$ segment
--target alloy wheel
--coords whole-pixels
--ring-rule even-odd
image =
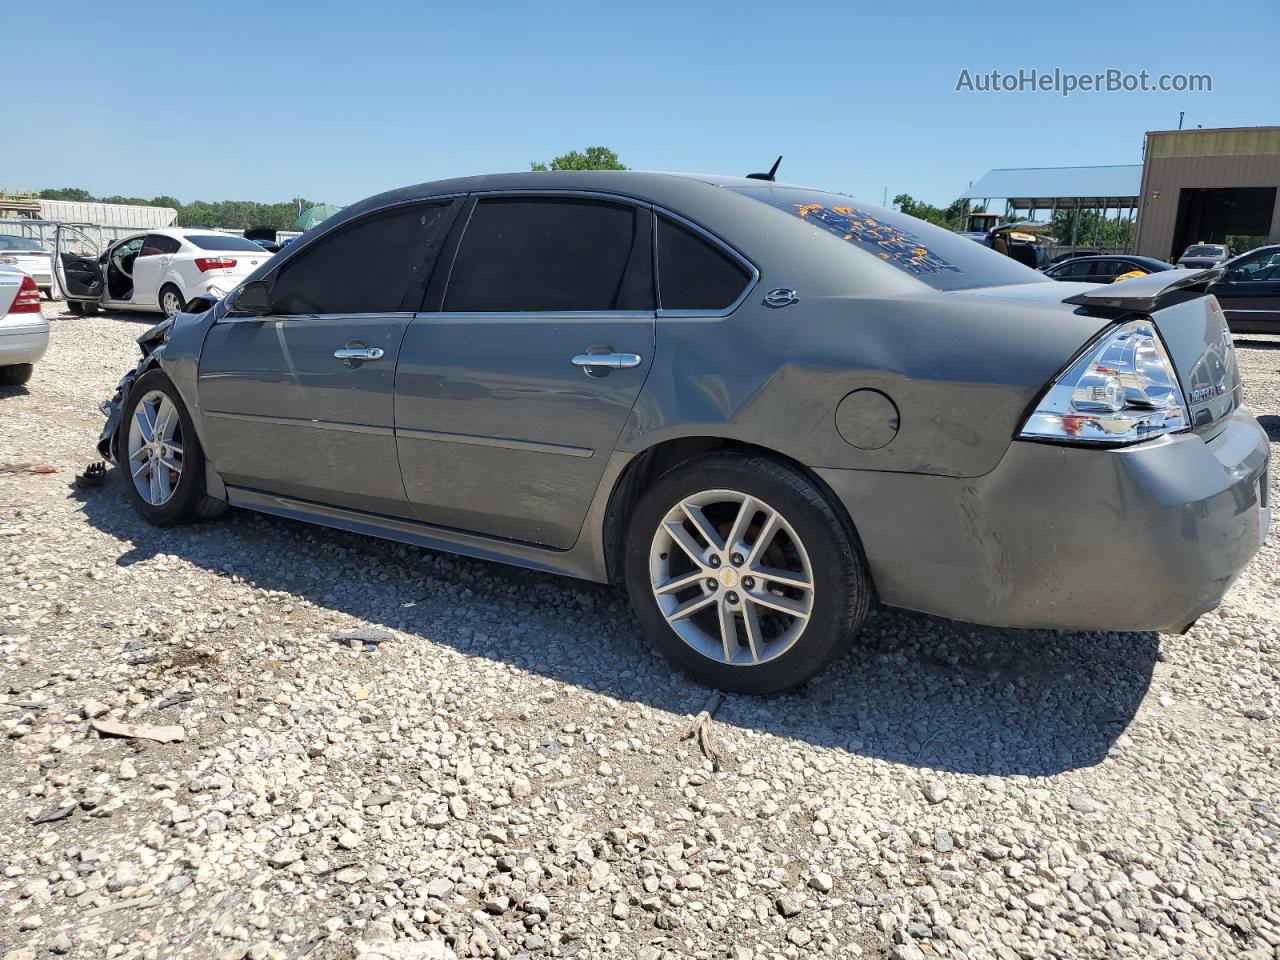
[[[162,309],[166,317],[171,317],[181,311],[182,307],[177,294],[171,290],[164,292],[161,296],[161,303]]]
[[[128,432],[128,463],[135,489],[146,502],[154,506],[161,506],[170,500],[177,488],[183,468],[182,434],[181,421],[176,405],[164,392],[153,390],[145,394],[135,408]]]
[[[794,528],[780,512],[758,498],[736,491],[716,488],[685,497],[667,513],[652,538],[649,566],[651,585],[659,608],[674,632],[701,655],[728,665],[752,666],[772,660],[789,650],[803,633],[812,614],[815,586],[808,554]]]

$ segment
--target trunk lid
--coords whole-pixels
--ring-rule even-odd
[[[1233,341],[1217,299],[1205,291],[1222,273],[1221,268],[1203,271],[1165,271],[1127,281],[1101,286],[1071,297],[1065,301],[1118,319],[1136,314],[1150,317],[1161,335],[1182,387],[1192,428],[1199,433],[1212,432],[1242,404],[1242,390]]]

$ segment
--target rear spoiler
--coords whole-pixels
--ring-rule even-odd
[[[1097,286],[1083,293],[1067,298],[1063,302],[1094,309],[1129,312],[1151,313],[1172,301],[1184,300],[1192,296],[1206,293],[1210,285],[1222,277],[1226,271],[1221,267],[1202,270],[1189,270],[1179,269],[1155,272],[1142,277]]]

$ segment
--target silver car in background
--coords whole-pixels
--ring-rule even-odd
[[[39,291],[31,277],[22,271],[0,263],[0,386],[18,386],[30,380],[34,364],[41,359],[47,350],[49,335],[49,324],[41,312]]]
[[[52,257],[50,251],[39,241],[23,236],[0,234],[0,266],[12,267],[22,271],[29,275],[39,290],[52,300]]]

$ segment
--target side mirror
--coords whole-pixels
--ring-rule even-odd
[[[238,291],[228,306],[229,313],[238,316],[264,316],[270,312],[270,288],[268,282],[261,280],[245,283]]]

